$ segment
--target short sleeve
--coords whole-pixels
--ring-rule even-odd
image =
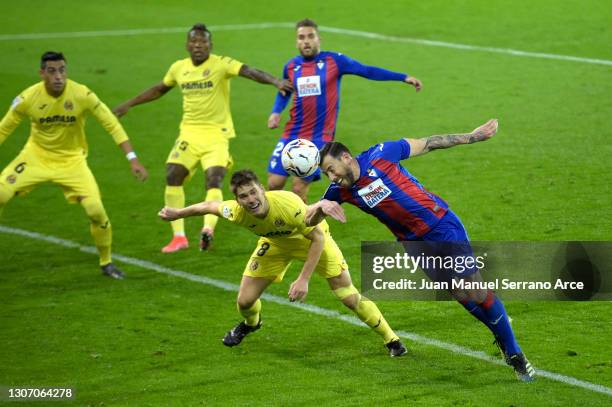
[[[219,206],[219,215],[228,220],[235,223],[238,222],[240,213],[240,208],[236,200],[229,200],[227,201],[223,201]]]
[[[221,57],[221,59],[222,64],[223,63],[225,70],[226,74],[226,78],[229,78],[234,77],[238,75],[243,65],[243,63],[229,57],[225,56]]]
[[[176,72],[178,68],[178,62],[172,65],[169,69],[165,75],[163,79],[163,84],[168,87],[172,87],[176,86],[177,83],[176,78]]]
[[[402,160],[409,158],[410,154],[410,145],[407,140],[401,138],[400,140],[383,142],[373,147],[370,155],[371,159],[381,158],[392,162],[396,163]]]

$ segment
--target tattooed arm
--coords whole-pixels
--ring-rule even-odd
[[[425,154],[433,150],[447,148],[462,144],[471,144],[476,142],[485,141],[492,137],[497,132],[498,124],[497,119],[492,119],[471,132],[466,134],[459,134],[437,135],[419,139],[406,139],[411,146],[410,157],[412,157]]]
[[[284,96],[291,93],[293,89],[291,83],[287,80],[282,80],[271,75],[266,72],[260,70],[255,68],[250,67],[245,64],[243,64],[239,72],[239,75],[246,78],[250,79],[263,84],[271,84],[275,86],[280,92]]]

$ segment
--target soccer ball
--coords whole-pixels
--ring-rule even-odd
[[[319,151],[316,145],[310,141],[305,139],[295,139],[287,144],[284,148],[281,154],[281,161],[284,169],[292,175],[303,178],[312,175],[319,167]]]

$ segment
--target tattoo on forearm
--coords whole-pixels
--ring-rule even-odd
[[[481,141],[486,138],[485,134],[481,132],[475,132],[477,133],[460,134],[438,135],[425,138],[425,150],[428,151],[447,148],[460,144],[469,144]]]
[[[240,75],[256,81],[262,83],[274,84],[276,78],[269,74],[255,68],[252,68],[246,65],[243,65],[240,71]]]

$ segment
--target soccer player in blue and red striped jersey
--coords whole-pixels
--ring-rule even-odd
[[[337,142],[330,142],[320,151],[321,169],[332,182],[321,201],[311,206],[308,216],[311,225],[324,218],[322,209],[336,206],[340,203],[347,202],[374,216],[389,229],[399,241],[421,241],[439,256],[473,256],[467,233],[459,218],[451,210],[444,200],[425,189],[414,176],[401,165],[400,161],[438,149],[488,140],[497,132],[498,122],[493,118],[470,133],[464,134],[438,135],[419,139],[405,139],[380,143],[353,157],[347,147]],[[451,293],[466,309],[490,329],[508,364],[513,367],[519,379],[532,382],[535,371],[522,352],[516,340],[503,304],[491,290],[479,289],[452,289]],[[424,268],[425,273],[432,278],[461,278],[467,281],[482,281],[479,270],[475,267],[461,273],[445,273],[446,269]]]
[[[290,112],[290,118],[286,125],[282,136],[274,149],[268,165],[268,190],[283,189],[289,175],[281,165],[280,156],[285,144],[297,138],[309,139],[320,148],[326,143],[334,139],[339,108],[340,84],[343,75],[357,75],[371,80],[384,81],[396,81],[409,84],[419,91],[422,85],[419,80],[404,73],[399,73],[372,66],[367,66],[340,53],[320,51],[320,39],[317,24],[309,18],[296,23],[296,41],[300,55],[293,58],[283,67],[283,78],[293,83],[294,92],[285,94],[278,92],[267,126],[272,129],[277,128],[280,122],[280,115],[292,97],[293,102]],[[305,202],[310,182],[320,179],[320,172],[318,171],[309,178],[294,178],[292,188]]]

